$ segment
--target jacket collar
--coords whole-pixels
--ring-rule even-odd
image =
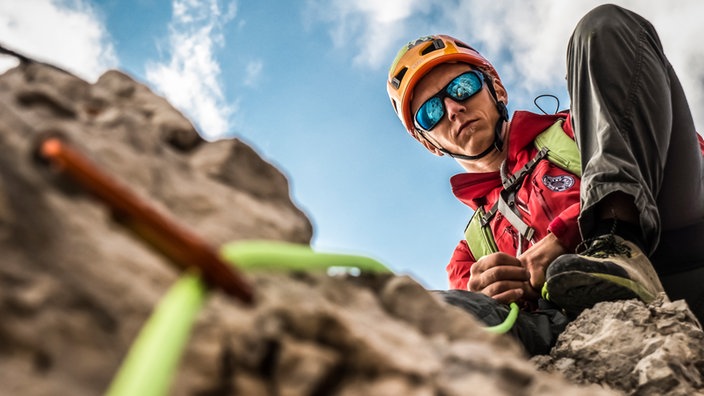
[[[507,161],[508,169],[513,169],[518,155],[522,151],[528,146],[532,149],[535,137],[554,123],[560,118],[564,118],[566,114],[543,115],[522,111],[516,111],[513,115],[508,131],[507,144],[504,149],[508,150]],[[495,189],[501,187],[501,180],[500,171],[490,172],[462,173],[452,176],[450,180],[453,193],[459,200],[474,209],[483,204],[486,195]],[[566,127],[569,128],[569,122],[565,122]],[[572,134],[570,129],[568,134]]]

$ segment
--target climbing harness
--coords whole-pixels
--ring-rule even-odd
[[[508,220],[518,233],[518,240],[517,257],[521,254],[526,241],[531,242],[536,231],[523,221],[515,203],[516,193],[523,183],[525,177],[530,174],[541,160],[546,159],[555,165],[576,175],[581,177],[581,167],[580,154],[575,142],[561,131],[563,120],[559,120],[535,138],[534,145],[538,150],[537,154],[514,174],[508,174],[504,163],[500,170],[503,188],[500,193],[497,201],[487,213],[482,205],[474,212],[465,230],[465,239],[472,254],[477,260],[485,256],[499,251],[496,242],[489,225],[493,217],[499,212]],[[489,332],[500,333],[506,333],[513,327],[518,317],[519,309],[517,303],[511,302],[509,313],[504,322],[498,325],[486,328]]]
[[[484,256],[499,251],[489,225],[493,217],[499,212],[508,220],[518,233],[518,243],[517,256],[522,253],[525,242],[531,242],[536,231],[523,221],[515,201],[516,195],[524,180],[534,169],[541,160],[546,159],[558,167],[581,178],[581,165],[580,154],[575,142],[563,132],[562,125],[564,121],[560,119],[534,139],[534,145],[538,150],[537,154],[514,174],[508,174],[505,162],[501,168],[502,190],[493,206],[487,211],[481,206],[474,212],[465,230],[465,239],[472,254],[477,260]]]

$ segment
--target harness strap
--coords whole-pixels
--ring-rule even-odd
[[[484,213],[483,210],[480,217],[481,225],[482,227],[486,227],[496,213],[498,209],[498,201],[497,201],[488,212]]]
[[[512,175],[505,174],[505,162],[501,167],[502,184],[504,189],[500,194],[500,196],[496,203],[492,206],[491,210],[481,217],[481,223],[483,227],[487,226],[497,211],[501,212],[522,235],[527,235],[529,227],[520,219],[520,214],[515,206],[515,194],[526,176],[531,173],[540,160],[546,157],[549,151],[548,147],[543,147],[537,154],[518,171]]]
[[[470,250],[476,259],[478,259],[482,257],[498,251],[496,244],[490,229],[482,224],[482,219],[486,214],[482,207],[478,207],[472,216],[465,230],[465,240],[467,240]]]
[[[498,209],[513,226],[518,232],[520,236],[528,240],[531,240],[534,234],[535,230],[531,227],[526,224],[512,209],[510,205],[506,201],[503,197],[499,197],[498,204]]]
[[[477,259],[487,254],[498,251],[494,237],[489,225],[496,213],[500,211],[520,234],[518,245],[517,254],[520,255],[523,249],[525,240],[532,241],[535,231],[524,222],[516,204],[516,195],[527,175],[531,173],[538,163],[545,158],[554,165],[579,177],[581,176],[581,169],[580,152],[574,140],[564,133],[563,124],[564,120],[560,119],[551,126],[537,136],[533,143],[539,151],[532,159],[512,175],[507,174],[506,167],[503,163],[500,169],[503,190],[494,204],[486,213],[483,206],[479,207],[472,216],[465,230],[465,238],[472,253]]]
[[[505,190],[517,190],[525,176],[529,174],[540,161],[548,155],[549,149],[548,147],[542,147],[538,153],[535,156],[516,172],[512,175],[507,174],[505,171],[505,162],[501,167],[502,184]]]

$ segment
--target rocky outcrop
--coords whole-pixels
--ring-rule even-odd
[[[183,362],[196,363],[197,371],[178,378],[174,388],[177,394],[186,389],[199,394],[280,395],[473,395],[607,395],[612,393],[595,386],[581,388],[571,385],[557,375],[540,372],[526,360],[517,344],[510,339],[488,333],[463,311],[440,302],[409,277],[393,277],[330,278],[325,276],[300,274],[296,275],[261,275],[255,277],[258,301],[255,310],[209,311],[208,317],[202,317]],[[215,359],[203,351],[219,351],[219,359]]]
[[[597,304],[594,308],[584,312],[568,326],[549,356],[534,357],[534,362],[542,369],[553,372],[559,372],[575,383],[597,383],[622,391],[627,394],[648,395],[687,395],[704,394],[704,335],[698,322],[683,300],[668,302],[661,299],[647,306],[635,300]]]
[[[165,259],[119,226],[103,206],[32,159],[37,137],[48,129],[61,132],[106,171],[129,184],[137,193],[194,230],[214,245],[238,239],[269,239],[308,243],[313,232],[309,220],[290,200],[286,177],[240,140],[203,142],[188,120],[144,86],[121,72],[109,71],[93,85],[49,65],[26,61],[0,77],[0,373],[0,393],[30,395],[91,395],[104,393],[147,316],[179,274]],[[244,394],[249,395],[591,395],[627,393],[648,394],[692,394],[702,391],[702,333],[682,303],[661,303],[648,307],[636,302],[608,303],[586,312],[570,326],[551,355],[530,361],[511,338],[490,334],[464,312],[443,303],[411,279],[392,275],[335,277],[309,273],[265,274],[246,274],[254,286],[256,304],[246,307],[218,292],[213,293],[198,318],[171,389],[174,395]]]
[[[290,200],[286,177],[256,154],[250,147],[236,139],[207,143],[201,139],[191,123],[162,98],[120,71],[108,71],[93,85],[48,65],[28,61],[0,76],[0,253],[3,258],[0,272],[0,394],[97,394],[104,390],[137,331],[177,275],[164,258],[115,223],[107,209],[32,160],[37,137],[48,131],[59,131],[104,170],[131,187],[140,196],[194,230],[215,246],[237,239],[267,239],[309,243],[313,231],[309,220]]]

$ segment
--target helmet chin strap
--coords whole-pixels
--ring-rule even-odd
[[[439,146],[435,147],[443,153],[453,158],[474,161],[483,158],[494,150],[501,151],[503,147],[503,141],[501,137],[501,133],[504,122],[508,121],[508,111],[503,101],[496,100],[496,95],[492,85],[491,84],[487,84],[491,93],[495,100],[497,109],[499,113],[499,118],[495,126],[494,140],[482,153],[475,155],[468,155],[453,153]],[[425,133],[422,130],[421,133]]]

